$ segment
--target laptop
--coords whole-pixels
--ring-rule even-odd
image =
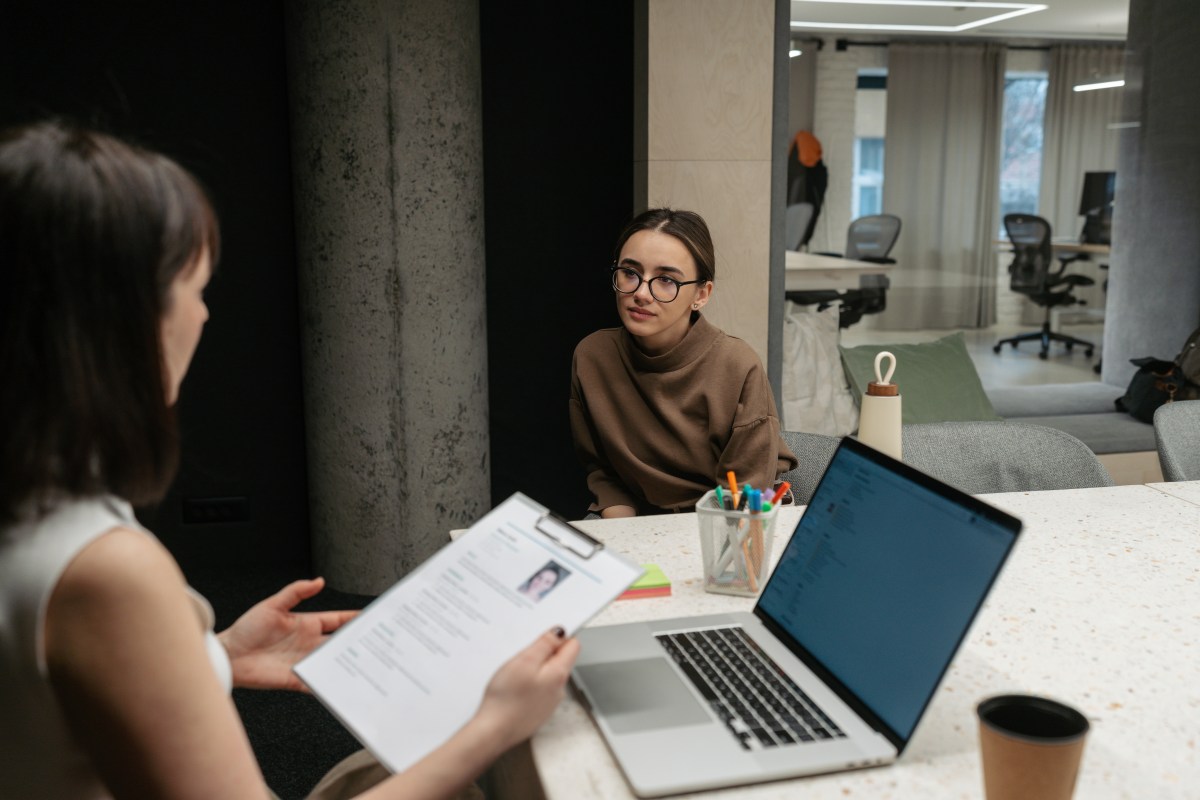
[[[752,611],[583,628],[577,635],[583,646],[571,678],[635,793],[643,798],[888,764],[900,756],[1016,541],[1022,524],[1015,518],[848,437],[843,439]]]

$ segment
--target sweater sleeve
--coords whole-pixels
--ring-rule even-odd
[[[747,373],[729,440],[718,461],[718,472],[714,479],[724,485],[726,473],[733,469],[741,484],[750,483],[754,488],[771,489],[781,473],[795,468],[798,462],[782,438],[780,425],[775,409],[773,396],[764,371],[759,366]]]
[[[597,513],[606,508],[617,505],[626,505],[637,507],[637,502],[608,463],[599,444],[595,425],[588,411],[581,383],[576,368],[576,363],[573,358],[571,392],[569,404],[569,417],[574,449],[585,470],[587,485],[594,498],[589,510]]]

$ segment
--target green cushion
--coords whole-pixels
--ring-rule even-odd
[[[874,360],[877,353],[884,350],[891,352],[896,358],[896,367],[891,381],[898,385],[902,401],[902,422],[906,424],[950,421],[1000,420],[984,391],[977,372],[967,352],[963,333],[958,332],[932,342],[915,344],[886,344],[839,348],[844,369],[856,401],[860,404],[868,383],[875,380]]]

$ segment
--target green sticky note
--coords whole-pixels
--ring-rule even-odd
[[[620,595],[619,599],[648,598],[671,595],[671,583],[657,564],[646,564],[641,565],[644,570],[643,575],[623,593]]]
[[[637,581],[630,586],[631,590],[654,588],[658,588],[666,586],[670,586],[670,581],[657,564],[643,564],[645,572]]]

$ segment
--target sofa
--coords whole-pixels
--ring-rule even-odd
[[[1114,401],[1124,394],[1124,389],[1100,382],[998,387],[985,390],[995,412],[1005,419],[1019,418],[1024,422],[1051,427],[1067,432],[1084,442],[1098,455],[1149,451],[1156,449],[1153,426],[1115,409]]]
[[[841,346],[835,306],[824,311],[788,302],[785,316],[782,415],[785,429],[836,436],[853,432],[858,426],[858,401],[874,374],[874,357],[883,348],[897,357],[895,379],[904,398],[904,423],[1011,419],[1061,430],[1084,442],[1098,456],[1117,484],[1162,481],[1153,427],[1115,409],[1114,401],[1124,394],[1124,388],[1097,381],[988,388],[982,384],[960,331],[929,342]]]
[[[1101,382],[999,387],[984,390],[998,416],[1062,430],[1083,441],[1100,459],[1117,484],[1131,484],[1161,481],[1163,477],[1158,459],[1153,425],[1138,420],[1126,413],[1116,410],[1113,402],[1124,394],[1125,389]]]

